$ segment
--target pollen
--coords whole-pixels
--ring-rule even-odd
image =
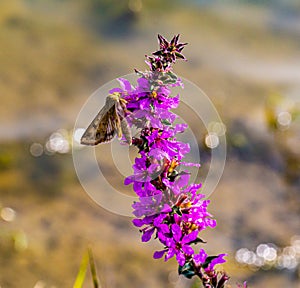
[[[193,205],[192,204],[189,200],[188,202],[183,203],[179,206],[183,209],[189,208]]]
[[[174,170],[179,164],[175,159],[173,159],[168,170],[169,173],[172,173]]]
[[[151,96],[152,98],[156,99],[157,97],[157,92],[156,91],[152,91]]]

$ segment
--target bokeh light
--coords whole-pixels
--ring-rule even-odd
[[[257,268],[267,269],[282,269],[295,270],[300,264],[300,238],[297,234],[291,238],[291,246],[287,246],[280,249],[275,244],[271,243],[266,244],[262,243],[256,247],[255,252],[250,250],[246,248],[241,248],[236,251],[235,255],[235,259],[239,264],[248,266],[250,270],[254,264]]]
[[[16,216],[16,211],[9,207],[5,207],[1,209],[1,217],[4,221],[9,222],[11,222],[15,220]]]
[[[32,156],[37,157],[41,156],[43,154],[44,150],[43,146],[39,143],[32,143],[29,150]]]
[[[205,143],[206,147],[211,148],[209,149],[213,149],[216,148],[219,144],[219,136],[218,138],[217,134],[213,133],[210,133],[206,135],[205,139]]]
[[[51,154],[51,153],[55,153],[57,152],[63,154],[68,153],[70,150],[70,145],[68,137],[68,133],[67,130],[61,129],[57,131],[52,133],[45,145],[46,150]]]
[[[277,121],[279,128],[283,130],[288,129],[291,124],[292,118],[291,114],[289,112],[285,111],[284,112],[280,112],[277,117]]]
[[[224,123],[218,122],[212,121],[214,122],[210,122],[208,126],[208,131],[211,133],[213,133],[217,135],[218,136],[223,136],[226,132],[226,127]]]

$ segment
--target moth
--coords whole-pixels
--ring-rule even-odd
[[[81,144],[94,146],[100,143],[107,143],[113,140],[113,138],[117,135],[119,139],[124,135],[127,143],[130,145],[132,144],[132,138],[130,129],[128,123],[126,119],[126,113],[130,112],[126,108],[126,100],[120,97],[120,93],[114,92],[106,97],[106,101],[104,106],[98,113],[86,130],[81,138]]]

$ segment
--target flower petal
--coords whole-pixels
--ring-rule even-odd
[[[153,257],[154,259],[158,259],[162,258],[164,254],[165,254],[167,250],[165,249],[166,250],[156,251],[154,252]]]
[[[155,230],[156,229],[152,228],[150,229],[145,231],[143,235],[142,236],[142,242],[148,242],[151,238],[151,237],[153,234]]]

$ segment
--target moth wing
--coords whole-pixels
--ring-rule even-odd
[[[118,113],[119,105],[119,103],[117,103],[116,106],[116,117],[115,122],[117,135],[119,139],[122,137],[122,133],[121,122],[120,117]]]
[[[81,144],[88,145],[96,145],[102,143],[108,142],[112,140],[116,134],[116,124],[115,122],[118,117],[116,110],[115,105],[109,107],[105,106],[101,109],[84,133],[81,139]]]
[[[118,116],[116,112],[114,105],[105,115],[100,122],[99,125],[96,135],[96,145],[100,143],[105,143],[109,142],[114,138],[117,133],[117,122]]]
[[[132,143],[132,137],[130,128],[127,121],[125,117],[121,120],[121,127],[123,135],[124,135],[126,140],[129,145],[133,144]]]

